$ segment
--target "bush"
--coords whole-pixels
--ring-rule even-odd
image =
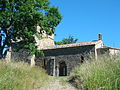
[[[105,58],[101,58],[97,60],[87,61],[80,66],[76,68],[74,69],[76,70],[73,70],[71,75],[70,80],[74,86],[75,84],[75,86],[80,89],[91,90],[119,90],[120,88],[120,57],[112,57],[114,58],[103,57]]]
[[[19,63],[11,62],[7,63],[7,62],[0,61],[0,90],[31,90],[36,89],[41,87],[48,81],[48,77],[44,70],[40,69],[42,68],[35,67],[31,67],[28,65],[24,63]]]

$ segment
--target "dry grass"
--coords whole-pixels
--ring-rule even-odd
[[[72,76],[71,74],[70,80],[78,89],[89,90],[119,90],[120,88],[120,57],[118,56],[112,58],[104,57],[97,59],[99,60],[86,61],[85,63],[78,67],[74,70],[72,72]]]
[[[47,73],[46,75],[45,71],[40,68],[36,67],[31,67],[27,64],[23,63],[19,63],[11,62],[8,63],[3,60],[4,61],[0,61],[0,90],[31,90],[39,88],[43,86],[48,80],[49,79]]]

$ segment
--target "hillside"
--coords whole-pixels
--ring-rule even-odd
[[[110,57],[112,58],[104,56],[103,56],[97,60],[88,61],[84,62],[81,66],[76,67],[75,70],[73,70],[71,74],[70,81],[74,86],[81,90],[120,90],[120,56],[118,55],[119,56]]]
[[[45,72],[45,71],[40,68],[36,67],[31,67],[27,64],[23,63],[7,62],[0,61],[0,90],[78,90],[76,89],[81,90],[119,90],[120,88],[120,56],[116,56],[112,58],[106,57],[107,56],[100,58],[97,60],[89,60],[85,62],[81,65],[77,67],[72,71],[70,76],[64,77],[58,77],[48,76]]]
[[[0,62],[0,90],[31,90],[39,88],[43,86],[48,82],[49,78],[47,74],[46,75],[45,71],[40,68],[36,67],[30,67],[28,64],[22,63],[8,62],[10,63],[4,62],[3,61],[5,60],[1,61]]]

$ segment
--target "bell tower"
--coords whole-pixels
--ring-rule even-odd
[[[37,31],[39,36],[40,34],[41,38],[40,38],[36,36],[35,35],[36,44],[38,47],[38,49],[41,49],[46,47],[55,46],[54,41],[54,34],[50,35],[47,34],[45,30],[41,30],[41,27],[39,26],[37,26]]]

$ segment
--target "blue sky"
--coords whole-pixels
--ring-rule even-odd
[[[61,22],[56,28],[56,32],[54,32],[58,35],[55,38],[56,41],[59,41],[66,37],[67,37],[70,35],[74,36],[74,37],[79,39],[78,43],[79,42],[88,41],[94,40],[97,40],[98,38],[98,33],[102,33],[103,37],[103,40],[105,44],[106,45],[114,47],[120,48],[120,0],[50,0],[52,5],[58,7],[60,11],[63,16],[63,18]]]

